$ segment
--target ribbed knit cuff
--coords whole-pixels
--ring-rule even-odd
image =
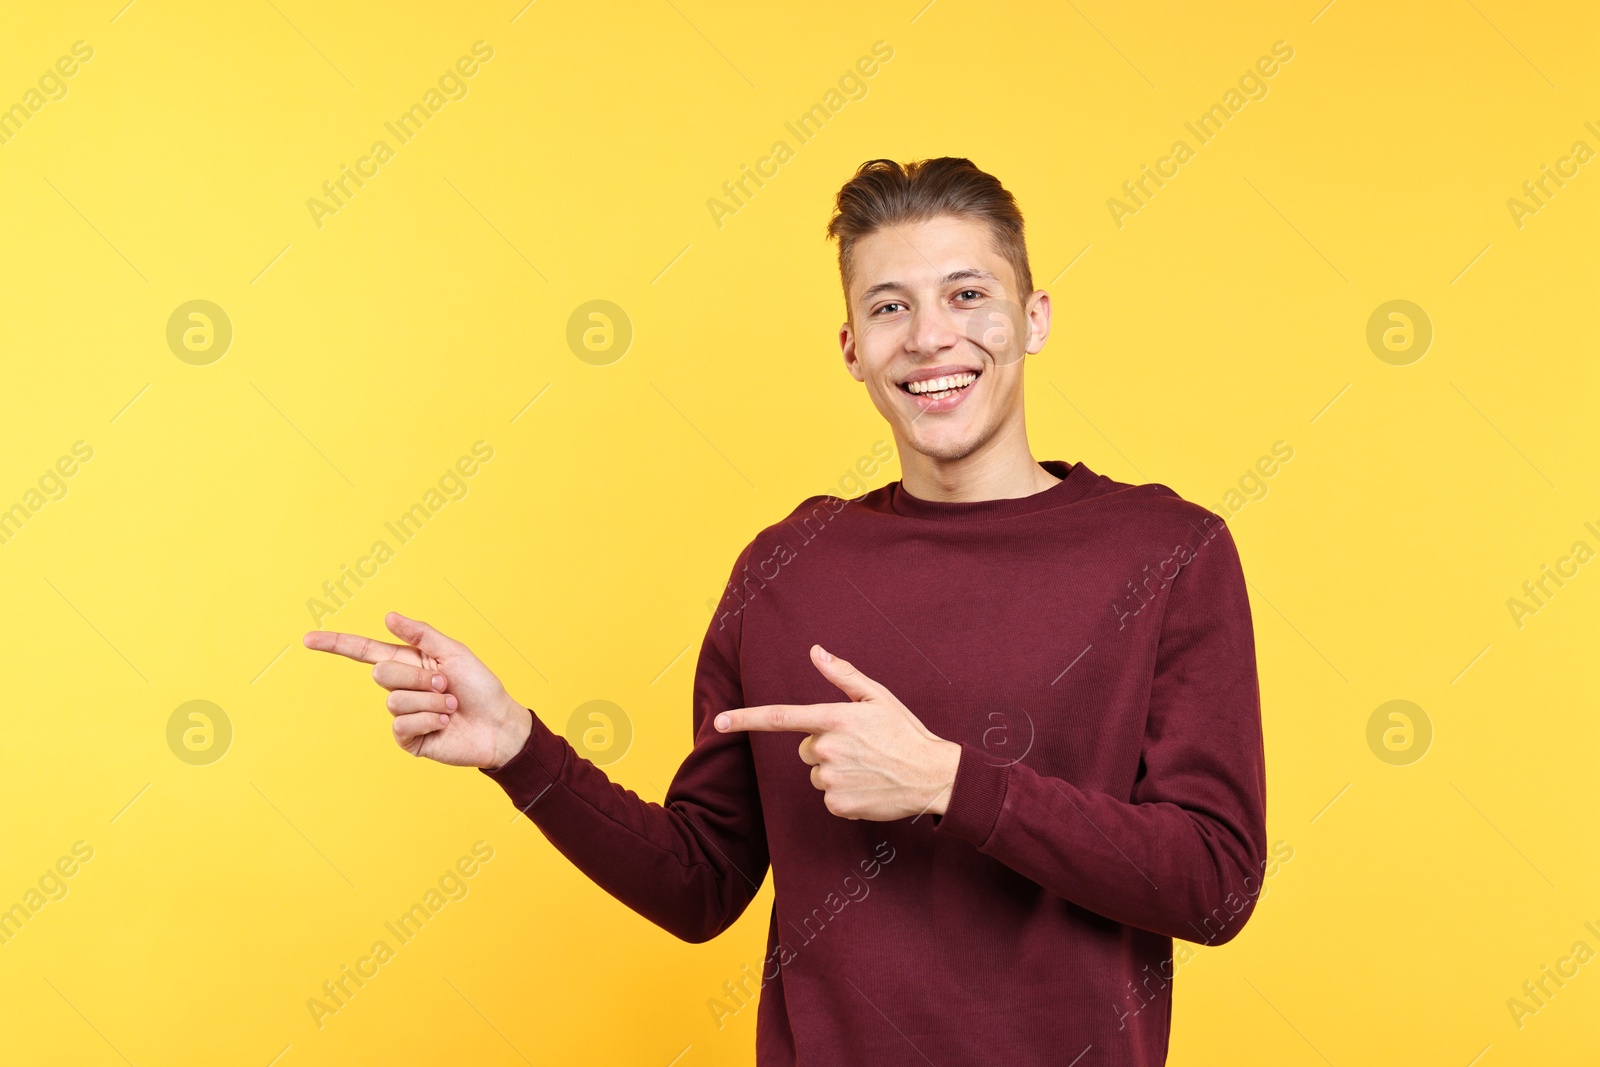
[[[482,773],[496,782],[524,813],[551,785],[560,774],[569,747],[565,741],[546,727],[537,715],[532,714],[532,728],[523,748],[498,769],[479,768]]]
[[[980,847],[984,845],[992,834],[1003,806],[1008,784],[1011,764],[997,763],[986,752],[964,742],[946,813],[933,820],[936,831],[954,835]]]

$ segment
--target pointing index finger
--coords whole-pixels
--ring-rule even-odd
[[[361,635],[327,631],[311,631],[304,635],[303,642],[307,648],[343,656],[359,662],[374,664],[390,660],[401,659],[405,653],[410,653],[410,659],[418,659],[414,648],[381,642]]]
[[[746,731],[765,732],[794,732],[817,733],[835,729],[838,725],[837,717],[827,705],[771,705],[729,710],[718,715],[714,724],[720,732]]]

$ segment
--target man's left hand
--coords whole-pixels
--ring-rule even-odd
[[[799,744],[799,758],[811,767],[811,783],[824,793],[824,802],[831,814],[850,819],[889,821],[930,813],[942,815],[946,809],[962,751],[961,745],[935,736],[889,690],[815,644],[809,654],[820,673],[849,697],[849,702],[808,705],[774,705],[731,710],[717,715],[715,726],[719,731],[794,731],[808,734]]]

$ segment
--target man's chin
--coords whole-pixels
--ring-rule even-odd
[[[907,445],[912,451],[928,458],[942,462],[955,462],[966,458],[975,452],[983,442],[980,434],[971,431],[958,433],[945,432],[937,433],[919,432],[914,426],[911,432],[905,436]]]

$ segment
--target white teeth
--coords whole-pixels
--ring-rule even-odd
[[[965,387],[975,382],[978,376],[976,373],[967,372],[958,374],[943,376],[937,378],[907,383],[906,387],[908,391],[919,395],[948,393]]]

